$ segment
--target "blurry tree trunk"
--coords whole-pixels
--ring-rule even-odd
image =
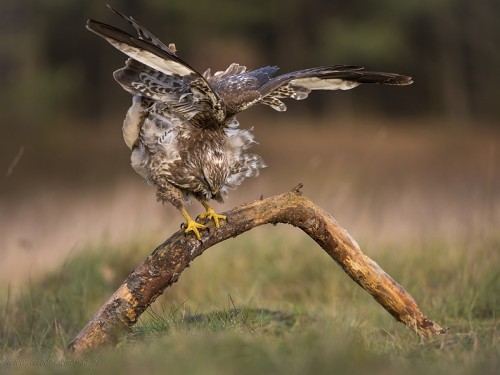
[[[464,42],[468,48],[468,58],[470,62],[468,68],[471,79],[471,99],[473,104],[472,108],[474,117],[498,119],[500,116],[500,108],[498,105],[498,67],[500,60],[500,51],[498,47],[500,44],[500,24],[497,20],[500,9],[500,6],[497,0],[484,0],[480,1],[464,2],[466,16],[464,22],[465,23]]]
[[[453,9],[442,9],[434,15],[433,20],[437,46],[436,51],[438,62],[437,69],[433,70],[430,75],[430,79],[436,79],[443,96],[444,112],[452,124],[462,126],[469,124],[471,112],[471,96],[469,92],[468,81],[467,66],[464,49],[462,45],[463,39],[461,36],[460,19],[453,14]]]
[[[139,317],[165,289],[177,281],[180,275],[192,260],[217,243],[238,235],[263,224],[285,223],[298,227],[315,240],[342,268],[350,277],[364,289],[396,319],[404,324],[421,336],[426,336],[445,333],[445,329],[428,319],[419,309],[413,298],[372,260],[362,253],[358,245],[333,217],[302,195],[300,185],[290,192],[269,198],[244,204],[226,213],[227,221],[218,229],[209,233],[204,231],[200,242],[192,235],[185,236],[182,230],[174,234],[162,244],[130,274],[117,290],[69,345],[68,350],[71,354],[79,355],[115,340],[123,331],[136,323]]]

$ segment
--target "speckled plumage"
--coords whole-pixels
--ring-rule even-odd
[[[184,201],[192,195],[201,202],[207,210],[205,217],[214,220],[218,227],[218,219],[226,219],[221,215],[216,215],[207,202],[212,199],[221,203],[230,189],[235,189],[245,178],[256,176],[265,165],[260,157],[247,151],[254,141],[252,131],[240,129],[236,114],[256,104],[268,105],[279,112],[287,109],[281,99],[291,98],[297,100],[305,99],[312,90],[344,90],[353,88],[362,83],[377,83],[395,85],[406,85],[412,82],[410,77],[391,73],[369,72],[358,66],[335,65],[301,70],[274,77],[279,68],[270,66],[248,71],[243,65],[232,64],[224,71],[212,73],[209,69],[202,74],[197,72],[177,56],[173,45],[167,46],[133,19],[111,9],[134,27],[139,36],[134,36],[112,26],[93,20],[87,21],[87,28],[102,37],[129,57],[124,68],[117,70],[113,76],[122,87],[133,95],[133,101],[123,123],[123,134],[125,142],[132,151],[131,162],[133,168],[150,183],[156,185],[158,199],[163,202],[170,202],[182,212],[187,221],[188,231],[192,231],[200,238],[197,228],[205,227],[191,220],[184,209]]]

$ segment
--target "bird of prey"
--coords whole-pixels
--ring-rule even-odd
[[[401,74],[365,71],[363,67],[347,65],[330,65],[301,70],[276,76],[277,66],[269,66],[249,71],[245,66],[233,63],[226,70],[212,73],[209,68],[202,75],[176,55],[175,44],[166,45],[134,19],[110,8],[134,28],[138,35],[133,35],[107,24],[92,20],[87,20],[87,28],[101,37],[129,57],[124,67],[114,72],[114,79],[133,96],[132,104],[127,113],[122,128],[125,142],[132,152],[131,163],[136,172],[157,188],[157,199],[164,203],[169,202],[179,210],[186,220],[185,233],[192,232],[201,241],[200,231],[207,226],[192,219],[185,209],[185,201],[193,197],[203,205],[206,211],[197,217],[206,221],[213,220],[216,228],[226,217],[217,213],[209,205],[209,199],[222,203],[229,189],[235,189],[245,178],[259,175],[260,169],[266,166],[261,157],[248,151],[254,140],[252,131],[241,129],[235,115],[256,104],[264,104],[278,111],[286,111],[286,106],[281,99],[303,100],[314,90],[344,90],[351,89],[363,83],[373,83],[389,85],[407,85],[412,83],[412,78]]]

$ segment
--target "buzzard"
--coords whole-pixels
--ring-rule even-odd
[[[131,163],[135,171],[157,188],[157,199],[163,203],[169,202],[179,209],[186,220],[185,233],[193,232],[197,238],[201,239],[199,231],[208,227],[190,218],[185,208],[185,201],[192,196],[204,206],[206,212],[198,216],[203,220],[213,220],[216,228],[226,217],[217,213],[209,205],[209,199],[222,203],[229,189],[235,189],[245,178],[259,175],[260,169],[266,166],[261,157],[248,151],[254,140],[251,130],[240,129],[235,115],[256,104],[264,104],[278,111],[286,111],[286,106],[281,99],[303,100],[314,90],[349,90],[363,83],[373,83],[391,85],[407,85],[412,83],[411,77],[392,73],[365,71],[363,67],[347,65],[332,65],[306,69],[276,76],[277,66],[269,66],[249,71],[245,66],[233,63],[226,70],[212,73],[209,68],[202,75],[177,56],[174,44],[166,45],[131,17],[109,8],[134,27],[138,35],[133,35],[107,24],[92,20],[87,21],[87,28],[101,37],[129,57],[124,67],[114,72],[114,79],[133,96],[132,104],[127,113],[122,127],[125,143],[132,150]]]

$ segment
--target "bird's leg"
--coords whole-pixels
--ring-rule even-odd
[[[185,233],[193,232],[196,236],[198,240],[202,240],[199,232],[198,229],[204,229],[208,228],[204,225],[196,222],[195,220],[191,219],[191,218],[184,207],[183,206],[180,210],[181,214],[183,215],[186,220],[186,226]]]
[[[217,214],[214,209],[209,206],[207,201],[200,200],[200,202],[204,207],[207,211],[204,213],[199,215],[199,219],[213,220],[216,228],[219,228],[220,226],[219,220],[226,220],[226,216]]]
[[[157,186],[157,200],[163,203],[169,202],[175,206],[179,210],[186,220],[185,229],[185,233],[193,232],[196,236],[198,240],[202,240],[198,229],[204,229],[208,228],[205,225],[198,223],[190,217],[186,210],[184,206],[184,200],[182,191],[180,189],[169,183],[164,179],[159,178],[154,181]]]

